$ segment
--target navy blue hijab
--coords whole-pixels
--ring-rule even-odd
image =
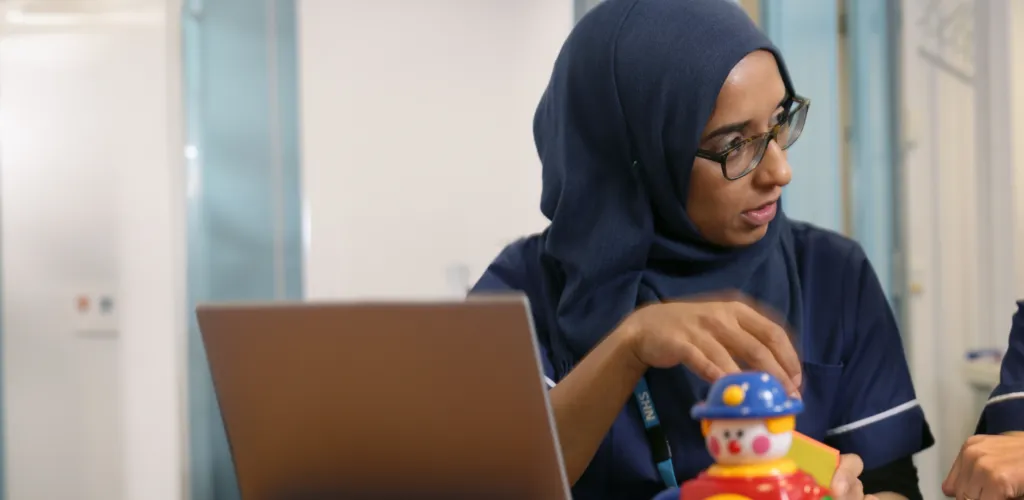
[[[793,90],[779,53],[739,7],[729,0],[605,0],[579,22],[563,46],[534,119],[534,137],[543,167],[542,213],[551,220],[543,241],[543,257],[559,270],[554,292],[553,354],[560,371],[572,366],[639,305],[719,291],[738,290],[752,296],[787,319],[790,330],[800,332],[801,302],[790,224],[781,209],[762,240],[745,248],[720,248],[703,239],[685,211],[689,180],[700,136],[712,113],[719,91],[732,68],[749,53],[762,49],[774,53],[789,92]]]

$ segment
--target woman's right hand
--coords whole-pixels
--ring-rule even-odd
[[[682,364],[705,380],[714,381],[726,374],[740,371],[737,359],[751,369],[765,371],[776,377],[791,394],[798,394],[802,381],[801,365],[796,352],[785,330],[778,324],[759,312],[753,303],[742,298],[734,299],[670,302],[651,305],[638,309],[625,319],[618,329],[627,337],[639,361],[649,367],[668,368]]]

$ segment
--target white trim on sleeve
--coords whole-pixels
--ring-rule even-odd
[[[826,431],[826,436],[834,436],[850,432],[894,416],[912,409],[919,406],[919,402],[915,399],[874,415],[840,426],[830,430]]]
[[[543,378],[545,383],[548,387],[549,388],[554,388],[556,384],[556,382],[551,379],[551,378],[545,375]]]
[[[1010,400],[1024,399],[1024,391],[1020,392],[1014,392],[992,397],[986,402],[986,407],[995,404]]]

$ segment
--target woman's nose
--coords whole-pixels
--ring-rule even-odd
[[[770,141],[760,163],[755,171],[759,182],[767,186],[777,186],[781,187],[789,184],[792,179],[791,171],[785,151],[774,141]]]

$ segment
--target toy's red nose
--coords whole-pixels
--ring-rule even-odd
[[[739,454],[742,450],[739,442],[734,440],[730,440],[727,445],[728,451],[732,454]]]

